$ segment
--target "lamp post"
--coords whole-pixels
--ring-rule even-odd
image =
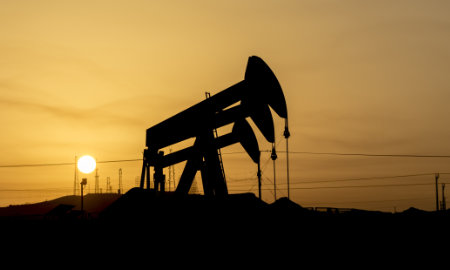
[[[82,178],[82,180],[80,184],[81,186],[81,211],[83,214],[83,188],[87,183],[87,178]]]
[[[96,162],[94,158],[90,156],[86,155],[87,156],[82,156],[79,160],[78,158],[77,166],[79,171],[85,174],[88,174],[94,171],[96,167]],[[87,178],[82,178],[82,180],[80,184],[81,188],[81,207],[80,207],[82,215],[83,215],[84,208],[83,201],[83,195],[84,197],[83,190],[84,187],[87,183]]]

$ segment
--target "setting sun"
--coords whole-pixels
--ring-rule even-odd
[[[86,174],[90,173],[95,170],[96,166],[96,162],[94,158],[88,155],[86,155],[79,158],[77,164],[78,169],[83,173],[87,173]]]

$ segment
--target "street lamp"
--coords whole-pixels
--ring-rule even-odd
[[[96,162],[94,158],[88,155],[86,155],[81,157],[78,159],[77,166],[80,172],[85,173],[83,174],[88,174],[94,171],[96,167]],[[87,178],[82,178],[82,180],[80,184],[81,186],[81,211],[83,215],[83,188],[87,183]]]
[[[87,178],[82,178],[82,180],[80,184],[81,186],[81,211],[83,214],[83,188],[87,183]]]

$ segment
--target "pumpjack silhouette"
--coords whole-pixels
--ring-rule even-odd
[[[150,168],[154,167],[154,190],[164,192],[165,188],[165,176],[163,172],[163,168],[182,162],[187,161],[174,193],[183,194],[188,193],[197,172],[200,171],[205,196],[224,197],[228,195],[228,191],[220,153],[220,149],[239,142],[250,157],[258,166],[258,177],[260,177],[260,152],[257,139],[246,118],[250,117],[268,142],[274,143],[274,125],[270,107],[282,118],[287,118],[287,110],[285,98],[281,87],[275,75],[266,63],[260,58],[252,55],[248,60],[244,79],[236,84],[149,128],[146,132],[146,148],[144,152],[140,188],[144,189],[145,184],[150,190]],[[196,138],[193,146],[166,155],[161,149],[190,138]],[[215,129],[234,123],[231,133],[218,137]]]

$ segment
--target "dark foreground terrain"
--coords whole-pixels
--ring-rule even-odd
[[[284,197],[269,205],[251,194],[235,194],[220,200],[208,198],[200,195],[177,196],[173,193],[160,194],[150,190],[142,190],[135,188],[123,195],[109,194],[84,196],[86,213],[79,212],[79,197],[69,196],[52,201],[29,205],[0,208],[0,226],[3,246],[32,247],[33,252],[49,244],[62,253],[68,250],[89,254],[106,254],[113,257],[124,252],[130,252],[132,257],[143,252],[149,257],[150,250],[166,253],[171,252],[175,255],[186,254],[196,254],[200,251],[222,256],[231,256],[246,254],[251,251],[258,251],[259,256],[269,256],[274,250],[293,251],[305,249],[316,254],[335,252],[365,252],[365,248],[374,248],[384,252],[391,251],[395,253],[401,247],[425,247],[432,241],[439,242],[445,238],[450,224],[449,212],[428,212],[412,208],[397,214],[349,209],[306,209]],[[226,249],[226,253],[216,253],[216,249]]]
[[[44,228],[55,226],[78,226],[80,230],[97,226],[138,228],[142,227],[143,231],[157,231],[171,228],[177,231],[189,228],[194,229],[201,226],[203,230],[212,230],[216,227],[223,227],[230,231],[241,229],[249,229],[256,225],[255,230],[265,228],[283,228],[287,230],[298,228],[307,228],[315,230],[331,225],[346,228],[356,226],[378,227],[380,229],[387,227],[393,229],[397,226],[405,226],[411,228],[418,228],[433,225],[446,224],[450,218],[450,211],[430,212],[412,208],[400,213],[392,213],[351,209],[319,208],[304,208],[286,198],[282,198],[271,204],[259,200],[253,193],[233,194],[224,199],[214,199],[199,195],[188,195],[182,196],[167,192],[163,194],[148,190],[135,188],[123,195],[113,194],[89,194],[84,197],[84,212],[80,212],[80,196],[66,196],[50,201],[33,204],[12,206],[0,208],[0,221],[2,226],[8,226],[12,228],[31,225]]]

